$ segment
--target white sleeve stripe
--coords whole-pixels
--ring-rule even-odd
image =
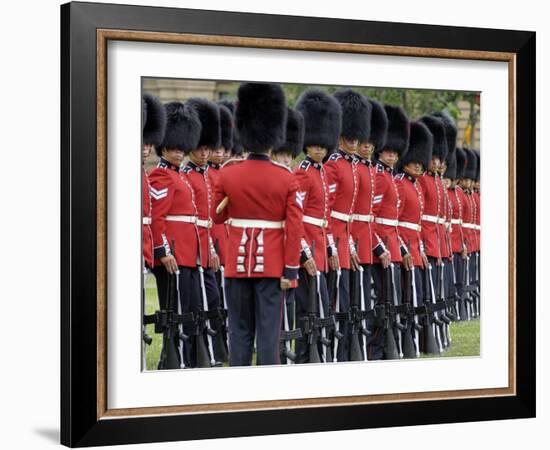
[[[151,186],[150,187],[150,191],[156,193],[156,194],[160,194],[168,191],[168,187],[162,189],[158,189],[158,190]]]
[[[159,200],[166,197],[168,193],[168,192],[163,193],[158,195],[151,192],[151,197],[155,199],[155,200]]]

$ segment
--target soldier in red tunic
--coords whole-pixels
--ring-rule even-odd
[[[411,271],[410,277],[403,276],[404,280],[410,280],[411,285],[404,292],[411,292],[411,298],[403,298],[403,302],[415,307],[423,303],[423,284],[421,270],[425,268],[428,262],[424,249],[421,233],[421,226],[424,207],[424,200],[421,187],[418,180],[428,167],[432,159],[433,143],[433,136],[427,127],[421,122],[411,122],[409,148],[403,159],[402,157],[399,162],[400,171],[395,178],[399,193],[400,200],[398,229],[400,235],[412,257],[412,265],[405,270]],[[409,339],[414,339],[414,347],[404,351],[406,357],[418,357],[421,345],[419,335],[415,326],[419,323],[418,318],[410,318],[405,324],[406,328],[405,333],[410,333],[412,336],[404,336],[404,340]]]
[[[340,267],[340,278],[336,305],[334,309],[336,313],[348,313],[350,306],[350,270],[357,270],[360,265],[351,233],[351,227],[359,194],[359,180],[357,170],[358,160],[355,155],[359,142],[367,141],[370,130],[370,119],[371,105],[365,97],[349,88],[337,92],[333,95],[342,107],[342,128],[337,151],[330,156],[325,166],[329,177],[329,184],[333,202],[330,221],[339,256]],[[334,355],[337,361],[348,361],[350,337],[348,331],[348,320],[340,320],[336,330],[344,336],[336,340],[337,350]]]
[[[292,170],[292,161],[299,155],[303,148],[304,136],[304,120],[302,114],[294,109],[287,107],[286,138],[284,143],[271,151],[271,158],[274,162],[282,165]],[[295,289],[290,289],[285,292],[284,313],[282,326],[282,330],[289,331],[294,329],[296,316],[295,307]],[[286,364],[291,363],[282,351],[281,356],[281,363]],[[292,346],[290,342],[285,341],[285,349]]]
[[[408,148],[410,129],[409,120],[401,107],[389,105],[385,105],[384,108],[389,121],[387,137],[384,146],[375,150],[377,156],[375,193],[374,197],[375,231],[382,241],[385,252],[389,252],[391,277],[394,295],[394,303],[401,303],[401,265],[408,269],[412,264],[411,255],[399,234],[398,225],[398,220],[400,201],[398,189],[394,176],[394,168],[397,164],[399,159],[404,157]],[[385,275],[384,260],[378,256],[373,267],[373,274],[377,303],[383,304],[385,301],[383,285],[391,281]],[[377,327],[370,343],[369,350],[372,359],[389,358],[393,355],[384,355],[385,333],[382,328]],[[375,254],[380,253],[376,249]],[[397,336],[398,331],[394,330]]]
[[[312,89],[302,93],[295,107],[304,116],[305,134],[302,148],[307,157],[295,168],[295,174],[299,184],[299,194],[303,204],[303,232],[301,237],[302,255],[302,265],[299,275],[300,282],[296,292],[296,317],[305,317],[309,309],[309,291],[312,277],[316,277],[321,301],[317,312],[320,317],[329,316],[329,303],[326,276],[329,270],[337,270],[339,266],[337,252],[330,226],[331,200],[328,176],[323,163],[329,149],[336,147],[340,136],[342,117],[341,107],[333,97],[318,89]],[[309,362],[306,339],[302,338],[296,341],[297,362]],[[325,357],[327,353],[326,349],[319,347],[319,354]],[[305,321],[300,324],[305,332]],[[325,329],[325,338],[329,334]]]
[[[196,223],[199,233],[200,252],[199,256],[201,269],[199,269],[199,281],[201,289],[201,296],[206,295],[208,310],[211,314],[210,321],[210,328],[217,333],[216,338],[213,343],[214,360],[219,363],[226,359],[226,355],[222,348],[222,343],[219,339],[222,331],[220,294],[215,274],[219,270],[220,262],[211,233],[213,221],[211,215],[213,208],[213,186],[214,182],[210,174],[208,160],[212,152],[217,150],[221,147],[220,116],[219,106],[208,100],[196,98],[187,99],[186,105],[197,112],[201,125],[201,134],[197,147],[189,152],[189,161],[183,169],[194,191],[198,218]],[[206,305],[202,306],[206,312]]]
[[[151,205],[150,186],[149,179],[144,167],[144,164],[153,149],[161,144],[164,137],[166,126],[166,113],[163,105],[159,99],[145,92],[142,101],[143,126],[142,145],[142,243],[143,267],[142,308],[145,314],[145,276],[149,270],[153,268],[153,241],[151,227],[152,218]],[[145,325],[146,324],[142,323],[142,335],[143,341],[142,356],[143,360],[142,365],[144,371],[146,368],[146,346],[151,344],[151,338],[146,334]]]
[[[441,165],[439,171],[440,179],[442,183],[443,189],[445,219],[442,236],[443,236],[445,249],[443,261],[444,267],[445,298],[449,299],[452,293],[454,293],[455,275],[453,265],[453,254],[451,240],[451,230],[452,206],[448,192],[451,183],[451,179],[444,180],[444,175],[450,159],[454,159],[457,135],[457,129],[453,118],[448,113],[443,112],[434,114],[434,116],[440,118],[444,126],[445,134],[445,138],[447,145],[447,153],[446,158],[441,161]],[[446,316],[452,320],[456,320],[456,312],[448,306]]]
[[[156,277],[159,301],[161,309],[165,309],[168,301],[168,278],[176,273],[176,289],[179,302],[178,312],[188,313],[197,305],[199,288],[197,281],[198,232],[197,225],[197,211],[194,192],[187,177],[180,168],[184,158],[184,153],[196,148],[200,137],[201,125],[197,112],[177,101],[165,105],[167,116],[167,127],[163,142],[156,150],[160,158],[158,166],[149,174],[152,203],[152,227],[155,265],[153,271]],[[195,367],[196,357],[192,343],[192,335],[194,331],[192,326],[183,326],[183,333],[190,336],[190,340],[180,347],[180,339],[176,336],[176,344],[180,351],[180,367]]]
[[[244,150],[250,154],[246,160],[222,167],[214,198],[216,207],[215,223],[222,223],[229,219],[230,228],[226,259],[226,271],[230,352],[229,361],[231,366],[251,365],[254,342],[256,338],[257,358],[257,365],[279,364],[279,336],[281,327],[283,290],[296,286],[300,259],[300,237],[302,216],[301,199],[298,194],[298,184],[293,174],[289,169],[271,161],[269,152],[283,143],[285,138],[287,112],[284,93],[280,85],[263,83],[244,83],[239,87],[235,123]]]
[[[464,264],[467,255],[464,234],[462,226],[464,210],[464,205],[467,200],[463,191],[458,184],[458,180],[462,178],[465,162],[465,157],[462,149],[456,148],[454,152],[447,159],[447,168],[444,176],[444,180],[449,180],[449,184],[447,190],[451,212],[451,220],[450,237],[453,260],[454,276],[453,280],[456,291],[456,303],[455,314],[458,320],[465,320],[466,316],[462,301],[463,295],[463,286]]]
[[[481,203],[480,194],[480,154],[479,150],[473,150],[476,157],[477,168],[476,175],[473,185],[473,189],[472,196],[476,211],[475,216],[474,227],[476,241],[475,266],[475,277],[477,289],[476,304],[476,313],[479,317],[480,311],[479,305],[480,295],[480,252],[481,248],[480,246],[481,242],[480,240],[481,236],[480,219],[481,215],[480,210],[480,201]]]
[[[466,148],[464,148],[466,163],[463,177],[460,181],[460,185],[464,191],[466,199],[464,211],[463,229],[466,236],[467,248],[467,264],[466,271],[468,275],[468,282],[471,286],[476,281],[475,270],[475,257],[477,245],[476,228],[476,205],[473,196],[472,191],[477,170],[477,159],[473,151]],[[473,308],[473,299],[470,295],[471,302],[467,303],[466,307],[467,318],[470,319],[476,316],[476,312]]]
[[[445,298],[444,291],[445,286],[444,282],[445,266],[449,261],[449,251],[445,237],[446,205],[447,207],[445,192],[439,172],[441,164],[447,157],[448,149],[445,132],[445,126],[440,118],[433,116],[425,116],[420,119],[429,129],[433,135],[434,145],[432,159],[427,171],[419,180],[425,199],[425,207],[422,219],[422,235],[429,263],[429,267],[425,269],[430,271],[427,278],[431,279],[430,286],[425,286],[425,297],[434,300],[429,296],[435,293],[436,301],[443,302]],[[441,310],[437,315],[443,322],[439,322],[439,331],[436,336],[441,350],[449,345],[448,325],[450,321],[444,312],[444,308],[440,304]]]
[[[151,228],[152,217],[151,212],[150,181],[143,165],[148,158],[152,150],[160,146],[164,138],[164,134],[166,129],[166,112],[164,106],[159,99],[146,92],[143,97],[143,129],[142,152],[142,232],[144,269],[151,269],[153,266],[153,242]]]
[[[363,270],[362,275],[363,295],[365,303],[365,311],[371,311],[374,307],[374,299],[372,293],[372,264],[379,261],[385,269],[390,263],[390,256],[379,236],[375,231],[374,220],[374,200],[376,181],[376,163],[372,160],[375,150],[384,147],[386,140],[388,128],[388,119],[384,108],[379,102],[369,99],[371,110],[370,135],[367,140],[359,144],[357,153],[358,161],[358,171],[361,188],[361,193],[358,199],[352,227],[352,234],[354,242],[358,242],[358,257]],[[372,331],[374,320],[370,317],[367,321],[367,329]],[[367,345],[367,359],[371,359],[372,356],[368,354],[368,349],[372,347]]]

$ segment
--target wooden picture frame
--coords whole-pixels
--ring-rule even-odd
[[[529,32],[376,22],[87,3],[76,3],[61,5],[61,136],[62,148],[61,171],[61,259],[62,263],[61,356],[61,442],[68,447],[323,431],[422,424],[535,417],[535,271],[517,261],[528,261],[535,243],[535,33]],[[415,394],[393,394],[365,397],[334,397],[294,400],[115,410],[107,408],[106,344],[107,340],[106,276],[107,270],[106,187],[107,124],[106,109],[106,45],[109,40],[116,40],[332,52],[505,61],[509,68],[509,243],[509,384],[507,388]]]

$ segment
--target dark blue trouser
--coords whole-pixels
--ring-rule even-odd
[[[351,270],[347,269],[341,269],[341,275],[338,289],[339,291],[339,311],[336,311],[336,304],[333,308],[334,312],[348,313],[350,305],[350,274]],[[347,361],[349,360],[349,343],[350,339],[348,331],[348,320],[340,320],[338,325],[339,327],[339,331],[344,336],[340,339],[338,339],[338,350],[336,354],[338,362]]]
[[[286,315],[288,323],[288,330],[290,331],[294,329],[296,320],[295,301],[295,289],[289,289],[284,296],[286,309]],[[281,353],[280,362],[282,364],[287,364],[287,359],[285,355]],[[285,330],[284,318],[284,314],[281,323],[281,330]],[[280,344],[284,346],[284,343]]]
[[[296,363],[305,363],[309,362],[308,347],[304,334],[305,325],[304,318],[306,318],[311,308],[310,304],[309,289],[310,278],[305,269],[301,268],[299,274],[299,284],[295,291],[297,326],[301,326],[303,337],[296,340],[296,354],[297,356]],[[327,286],[325,274],[321,273],[319,279],[319,290],[323,309],[324,317],[328,317],[328,309],[329,303]],[[315,306],[316,316],[320,318],[319,297],[316,293],[315,298]],[[323,355],[323,346],[319,342],[318,349],[320,355]]]
[[[283,296],[280,287],[280,279],[276,278],[226,278],[230,351],[229,358],[230,366],[244,366],[251,365],[254,342],[256,337],[257,358],[256,365],[280,364],[279,349],[279,340],[282,316],[282,306]]]
[[[208,307],[210,311],[214,310],[219,311],[223,306],[221,303],[220,286],[215,272],[210,268],[204,270],[204,281]],[[216,315],[210,319],[210,327],[217,333],[222,333],[222,320],[220,315]],[[220,347],[214,344],[214,359],[219,362],[220,362],[224,359],[222,355]]]

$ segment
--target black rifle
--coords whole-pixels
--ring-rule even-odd
[[[181,314],[181,307],[177,293],[178,273],[171,274],[167,272],[167,279],[165,295],[166,297],[166,304],[164,309],[157,310],[153,315],[143,315],[143,325],[154,324],[156,334],[163,334],[163,343],[158,365],[158,370],[185,368],[183,353],[183,343],[190,338],[183,331],[183,325],[194,323],[194,315],[191,313]],[[172,251],[175,256],[175,242],[172,240]]]
[[[227,318],[228,314],[227,309],[227,305],[225,289],[225,282],[224,267],[220,265],[219,269],[216,275],[216,280],[219,291],[221,303],[219,307],[216,311],[219,322],[219,329],[215,337],[214,344],[214,353],[219,358],[220,362],[228,362],[228,348],[227,339],[228,333]],[[219,256],[218,247],[218,242],[217,240],[215,246],[216,252]]]
[[[441,354],[442,348],[440,333],[440,327],[443,323],[437,316],[437,308],[435,301],[435,294],[431,277],[431,265],[428,264],[424,271],[424,295],[423,304],[416,309],[417,314],[422,317],[424,334],[425,348],[425,352],[428,354]]]
[[[395,306],[393,302],[394,298],[393,291],[392,275],[390,266],[383,270],[385,274],[384,279],[384,315],[383,313],[384,321],[384,334],[385,332],[384,352],[386,359],[399,359],[400,357],[394,333],[394,327],[396,320]]]
[[[365,294],[363,284],[364,269],[361,265],[357,270],[351,272],[351,299],[349,323],[350,341],[350,361],[367,361],[366,340],[372,333],[367,329],[366,322],[368,314],[365,305]],[[358,242],[355,246],[357,253],[358,249]]]

